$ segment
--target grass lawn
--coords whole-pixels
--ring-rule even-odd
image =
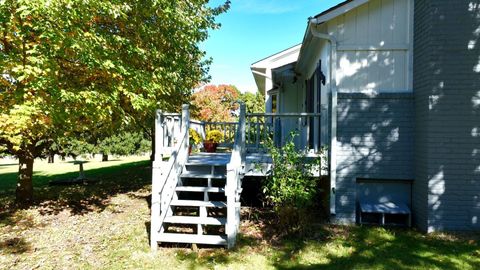
[[[104,163],[93,161],[85,165],[86,175],[96,179],[97,183],[86,185],[48,187],[48,180],[73,177],[77,175],[78,166],[67,163],[49,164],[37,162],[35,169],[35,205],[27,209],[18,209],[12,204],[15,181],[16,165],[0,164],[0,269],[463,269],[480,269],[480,238],[478,234],[449,235],[445,234],[424,235],[413,230],[350,226],[316,225],[308,237],[287,239],[279,239],[270,236],[269,224],[275,220],[257,209],[243,209],[241,234],[237,247],[231,251],[220,248],[202,248],[195,252],[185,247],[163,247],[156,253],[150,252],[148,241],[150,182],[150,169],[145,158],[130,158]]]

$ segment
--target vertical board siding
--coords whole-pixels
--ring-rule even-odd
[[[407,92],[408,87],[407,76],[407,53],[400,51],[375,51],[345,51],[339,52],[337,77],[338,79],[338,90],[341,92],[360,92],[373,90],[379,92]]]
[[[394,33],[392,30],[393,28],[393,22],[392,18],[394,18],[394,0],[384,0],[382,1],[381,2],[381,6],[382,10],[381,15],[382,20],[381,27],[382,28],[381,33],[383,40],[390,42],[392,42]]]
[[[369,10],[368,18],[369,22],[368,28],[369,32],[369,41],[367,42],[374,44],[379,44],[382,42],[383,38],[381,35],[381,27],[383,23],[381,13],[382,15],[381,1],[373,1],[368,4]]]
[[[408,31],[410,22],[410,10],[409,5],[412,0],[373,0],[340,16],[328,22],[328,29],[329,33],[335,35],[340,43],[346,45],[364,45],[379,46],[382,42],[386,44],[400,44],[407,43],[411,40],[408,35]]]
[[[393,35],[393,43],[399,44],[402,43],[408,43],[409,39],[408,34],[407,36],[409,25],[409,15],[408,0],[395,0],[394,3],[394,17],[393,26],[392,28],[396,31]]]
[[[368,22],[369,20],[369,5],[368,3],[359,7],[355,10],[356,14],[356,23],[355,21],[356,28],[355,35],[356,33],[356,38],[354,39],[355,43],[353,44],[368,44],[371,42],[370,37],[370,33],[372,32],[369,28]]]
[[[409,45],[411,41],[409,35],[409,28],[412,23],[410,17],[410,0],[373,0],[330,21],[327,24],[329,34],[337,37],[339,50],[337,63],[338,73],[338,91],[351,93],[360,92],[411,92],[408,73],[409,69],[407,61],[412,52]]]

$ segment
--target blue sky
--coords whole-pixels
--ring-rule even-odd
[[[201,46],[213,60],[210,70],[211,84],[234,84],[242,91],[257,91],[250,69],[251,64],[261,59],[292,46],[301,43],[305,32],[308,17],[313,16],[343,1],[344,0],[232,0],[231,8],[227,13],[220,15],[216,20],[223,25],[220,29],[211,31],[209,39]],[[212,0],[209,5],[216,6],[225,1],[219,0]]]

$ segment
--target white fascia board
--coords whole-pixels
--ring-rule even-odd
[[[271,77],[271,70],[280,67],[284,66],[288,64],[296,62],[301,48],[301,44],[297,45],[292,47],[270,56],[255,63],[250,66],[251,71],[257,85],[257,87],[261,93],[265,94],[266,90],[270,89],[266,89],[267,81],[272,79],[267,77]],[[260,75],[257,73],[262,73],[266,75],[266,77]],[[272,81],[272,86],[274,83]]]
[[[251,64],[251,69],[258,68],[264,68],[273,69],[296,61],[301,47],[301,44],[297,45],[270,56],[255,63]]]
[[[318,24],[329,21],[354,9],[370,1],[368,0],[355,0],[344,5],[323,15],[316,17],[317,23]]]
[[[265,76],[262,76],[257,73],[260,73],[265,74],[266,70],[265,68],[257,68],[251,67],[252,73],[253,76],[258,89],[261,93],[265,95],[266,85],[266,80]],[[253,72],[254,71],[256,72]]]

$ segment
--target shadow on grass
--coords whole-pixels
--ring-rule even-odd
[[[0,167],[15,166],[19,164],[17,163],[12,163],[8,164],[0,164]]]
[[[112,196],[119,194],[134,192],[145,188],[149,186],[151,182],[151,170],[149,166],[149,161],[139,161],[113,166],[87,170],[86,173],[87,176],[96,180],[95,182],[87,185],[55,186],[48,186],[48,183],[53,180],[74,178],[79,174],[76,172],[44,176],[35,176],[34,201],[32,207],[37,207],[40,214],[44,215],[53,214],[57,214],[65,209],[76,215],[80,215],[94,211],[98,212],[102,211],[107,207]],[[0,223],[7,224],[15,221],[12,217],[18,209],[13,202],[14,198],[14,190],[10,190],[6,193],[0,194]]]
[[[480,269],[480,233],[456,234],[424,234],[411,229],[374,227],[366,226],[340,226],[324,224],[311,225],[312,228],[307,235],[278,237],[271,229],[273,219],[268,209],[265,213],[242,213],[242,233],[238,236],[236,248],[229,250],[216,248],[193,251],[182,249],[176,253],[177,260],[187,263],[190,269],[205,268],[209,269],[222,265],[228,268],[230,264],[239,263],[259,264],[258,269],[269,267],[277,269],[422,269]],[[264,258],[266,262],[261,259],[254,259],[254,254]]]
[[[284,241],[282,247],[273,260],[275,268],[282,269],[421,269],[480,269],[480,247],[476,241],[459,238],[445,237],[430,235],[424,235],[415,231],[406,229],[388,229],[372,227],[360,227],[324,226],[318,229],[316,236],[310,239],[294,239]]]
[[[24,238],[20,237],[15,237],[0,241],[0,250],[7,254],[18,254],[27,252],[31,250],[32,249],[31,244],[27,242]]]
[[[220,266],[227,266],[230,264],[235,262],[240,263],[245,260],[246,257],[250,255],[247,250],[260,245],[259,239],[239,234],[235,248],[228,250],[225,248],[219,248],[218,246],[200,245],[198,250],[194,251],[187,249],[190,245],[186,244],[180,244],[167,245],[168,248],[173,247],[182,248],[175,252],[175,257],[178,261],[188,264],[187,269],[214,269]],[[258,269],[262,269],[260,264]]]
[[[175,257],[178,261],[186,264],[188,269],[214,269],[218,268],[235,269],[246,269],[244,265],[249,259],[253,255],[262,253],[262,249],[267,243],[261,235],[250,232],[244,228],[242,231],[247,231],[238,234],[235,247],[231,249],[224,247],[208,245],[198,245],[198,250],[192,250],[190,244],[162,244],[161,247],[166,248],[179,248],[175,253]],[[260,261],[258,266],[256,265],[257,269],[262,269],[265,267]],[[254,217],[255,221],[259,221],[258,217]],[[242,220],[246,219],[244,218],[242,213]]]

